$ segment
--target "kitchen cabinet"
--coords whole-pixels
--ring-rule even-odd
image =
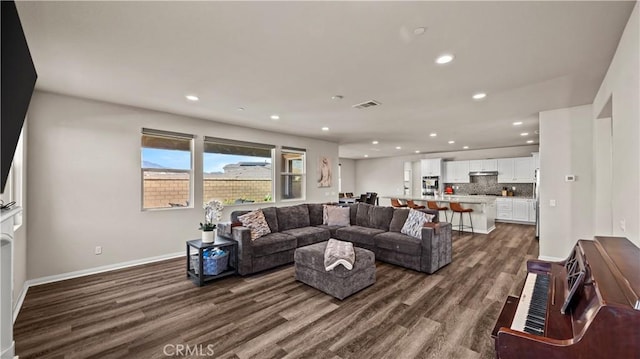
[[[514,178],[517,183],[531,183],[535,182],[534,178],[535,170],[532,157],[523,157],[521,158],[514,158]]]
[[[496,159],[486,159],[482,160],[470,160],[469,163],[469,170],[470,172],[489,171],[497,171],[498,169],[498,163]]]
[[[496,220],[502,220],[524,222],[535,223],[536,217],[535,213],[536,211],[536,203],[535,199],[504,197],[498,197],[496,200],[497,209],[496,216]]]
[[[423,177],[427,176],[431,177],[438,176],[442,176],[442,159],[439,158],[435,159],[421,159],[421,171]]]
[[[535,223],[536,221],[536,214],[537,210],[536,201],[535,199],[528,199],[529,205],[529,222],[531,222]]]
[[[496,219],[509,220],[513,218],[513,198],[497,198],[496,201],[497,208]]]
[[[469,170],[469,161],[446,161],[444,166],[445,170],[445,183],[470,183]]]
[[[515,221],[522,221],[526,222],[529,221],[529,210],[530,204],[528,199],[514,198],[513,201],[513,207],[512,219]]]
[[[533,169],[539,169],[540,167],[540,161],[539,152],[534,152],[532,153],[533,163]]]
[[[519,158],[506,158],[497,160],[498,170],[498,183],[535,183],[535,170],[533,167],[533,157],[521,157]]]

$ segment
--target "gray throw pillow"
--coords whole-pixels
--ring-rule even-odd
[[[332,226],[350,226],[350,210],[348,207],[330,206],[326,206],[327,220],[327,225]]]
[[[406,221],[401,230],[401,233],[420,239],[422,238],[422,229],[425,223],[430,222],[434,216],[417,210],[410,209],[409,214]]]

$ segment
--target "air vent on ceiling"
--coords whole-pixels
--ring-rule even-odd
[[[380,105],[381,103],[378,102],[374,100],[371,100],[358,104],[351,106],[354,108],[360,109],[364,109]]]

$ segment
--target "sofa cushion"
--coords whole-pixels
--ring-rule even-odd
[[[271,232],[279,232],[279,228],[277,218],[277,214],[276,207],[268,207],[262,209],[265,219],[268,224],[270,229],[271,229]]]
[[[296,239],[294,236],[283,233],[272,233],[264,236],[252,242],[253,255],[257,257],[264,256],[297,248],[296,247]]]
[[[276,209],[277,213],[279,230],[282,232],[291,229],[297,228],[308,227],[310,224],[309,210],[306,204],[299,205],[284,207],[279,207]]]
[[[307,204],[309,213],[310,223],[311,226],[314,226],[323,224],[323,209],[324,205],[322,204],[317,204],[313,203],[315,204]]]
[[[343,226],[338,226],[320,225],[316,226],[316,227],[329,230],[330,232],[330,237],[336,237],[336,231],[339,229],[345,227]]]
[[[238,217],[243,226],[249,228],[251,233],[251,239],[255,240],[272,232],[271,231],[266,221],[262,210],[258,209]]]
[[[404,224],[405,223],[409,213],[409,209],[394,209],[394,211],[392,219],[390,224],[389,231],[394,232],[398,232],[399,234]]]
[[[383,230],[366,227],[358,226],[350,226],[341,228],[336,231],[336,235],[337,239],[344,240],[352,242],[356,244],[361,244],[369,247],[373,247],[374,243],[373,236],[384,232]]]
[[[374,206],[364,203],[358,203],[357,207],[356,220],[355,224],[359,226],[368,227],[370,227],[369,214],[370,208]]]
[[[370,227],[380,229],[385,231],[389,231],[389,227],[393,216],[393,207],[376,206],[372,206],[369,210],[369,221]]]
[[[330,237],[330,231],[327,229],[317,227],[313,227],[309,226],[309,227],[296,228],[281,232],[295,237],[297,240],[297,247],[305,246],[311,244],[320,242],[328,240]]]
[[[391,232],[386,232],[374,236],[374,242],[377,248],[381,248],[411,255],[419,256],[421,253],[421,240],[401,233]]]
[[[350,224],[352,225],[356,225],[356,220],[358,204],[359,203],[349,204],[350,212]]]

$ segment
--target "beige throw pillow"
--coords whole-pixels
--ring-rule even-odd
[[[249,228],[251,232],[251,239],[255,240],[267,234],[272,233],[265,218],[263,212],[259,209],[240,216],[239,215],[238,219],[242,224],[245,227]]]
[[[350,207],[330,206],[326,206],[327,218],[327,225],[334,226],[350,226]]]
[[[423,212],[412,209],[411,208],[409,214],[401,230],[401,233],[420,239],[422,238],[422,229],[425,223],[431,221],[434,216]]]

